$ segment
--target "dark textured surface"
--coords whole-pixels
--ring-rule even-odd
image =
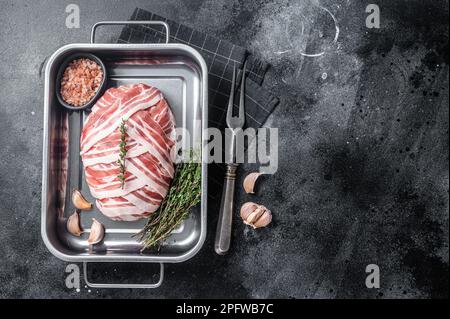
[[[162,1],[32,1],[1,1],[0,20],[1,83],[0,90],[0,143],[3,149],[0,176],[0,297],[47,297],[51,298],[108,297],[283,297],[306,298],[350,297],[369,298],[392,297],[407,298],[448,297],[448,1],[377,1],[381,9],[381,29],[365,28],[366,1],[320,1],[337,19],[340,29],[338,43],[331,43],[334,32],[333,19],[308,1]],[[64,287],[65,263],[55,258],[46,250],[40,237],[40,206],[43,91],[42,63],[56,48],[71,42],[87,42],[91,25],[98,20],[126,19],[137,5],[247,47],[273,65],[264,84],[282,101],[266,125],[280,128],[279,168],[277,174],[261,179],[257,198],[240,194],[239,201],[258,200],[271,208],[275,219],[269,228],[254,231],[235,221],[232,251],[225,257],[215,256],[212,245],[216,219],[216,211],[209,212],[209,231],[206,244],[198,255],[186,263],[168,265],[164,285],[158,290],[89,290],[83,287],[79,293]],[[81,10],[81,29],[65,29],[65,5],[78,2]],[[371,263],[379,264],[381,271],[381,289],[365,288],[365,266]],[[154,268],[140,265],[122,269],[135,280],[145,280]],[[299,53],[318,50],[328,49],[322,57],[306,58]],[[108,279],[120,271],[112,269],[106,275],[100,270],[101,278]],[[298,35],[302,19],[305,26],[305,35]]]

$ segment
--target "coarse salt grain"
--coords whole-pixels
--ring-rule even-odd
[[[96,63],[96,62],[86,58],[81,58],[71,61],[64,71],[61,82],[61,88],[60,92],[64,101],[69,104],[75,106],[82,106],[91,100],[99,89],[103,78],[103,71],[100,65]]]

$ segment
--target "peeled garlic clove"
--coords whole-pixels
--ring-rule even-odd
[[[254,188],[256,181],[260,175],[264,174],[262,173],[255,172],[248,174],[245,178],[243,182],[243,186],[246,193],[250,193],[253,194],[254,192]]]
[[[258,228],[267,226],[271,222],[272,218],[271,211],[264,206],[251,202],[246,202],[241,208],[240,214],[245,224],[252,226],[254,228]]]
[[[83,231],[81,227],[79,214],[76,210],[68,219],[66,224],[68,232],[75,236],[82,236],[80,235],[84,232]]]
[[[93,217],[93,222],[91,226],[91,229],[90,234],[88,238],[88,243],[91,245],[97,244],[103,240],[105,232],[105,229],[103,225],[94,218]]]
[[[92,208],[92,203],[88,202],[84,197],[79,190],[75,189],[72,192],[72,200],[73,204],[77,209],[84,210],[88,210]]]

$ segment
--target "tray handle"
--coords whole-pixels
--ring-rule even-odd
[[[166,22],[162,21],[101,21],[96,23],[92,26],[91,33],[91,43],[95,43],[95,34],[96,30],[99,26],[106,25],[161,25],[165,28],[166,32],[165,35],[166,40],[166,44],[169,43],[170,31],[169,26]]]
[[[128,288],[149,289],[156,288],[160,287],[163,281],[164,277],[164,267],[163,263],[160,263],[160,274],[158,282],[151,284],[131,284],[99,283],[94,283],[89,281],[88,278],[87,266],[88,262],[83,262],[83,272],[84,280],[87,286],[94,288]]]

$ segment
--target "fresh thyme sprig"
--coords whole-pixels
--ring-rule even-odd
[[[192,207],[196,206],[200,202],[201,196],[201,164],[193,161],[185,163],[180,163],[176,165],[175,175],[170,188],[159,209],[150,215],[146,224],[138,235],[143,246],[142,250],[156,247],[160,242],[168,237],[174,229],[180,225],[188,216]]]
[[[121,186],[122,190],[124,188],[125,180],[125,174],[126,170],[125,165],[125,158],[127,153],[126,144],[126,120],[122,119],[120,127],[121,139],[121,141],[119,145],[120,150],[119,159],[118,158],[117,162],[119,165],[120,173],[118,174],[118,178],[121,182]]]

